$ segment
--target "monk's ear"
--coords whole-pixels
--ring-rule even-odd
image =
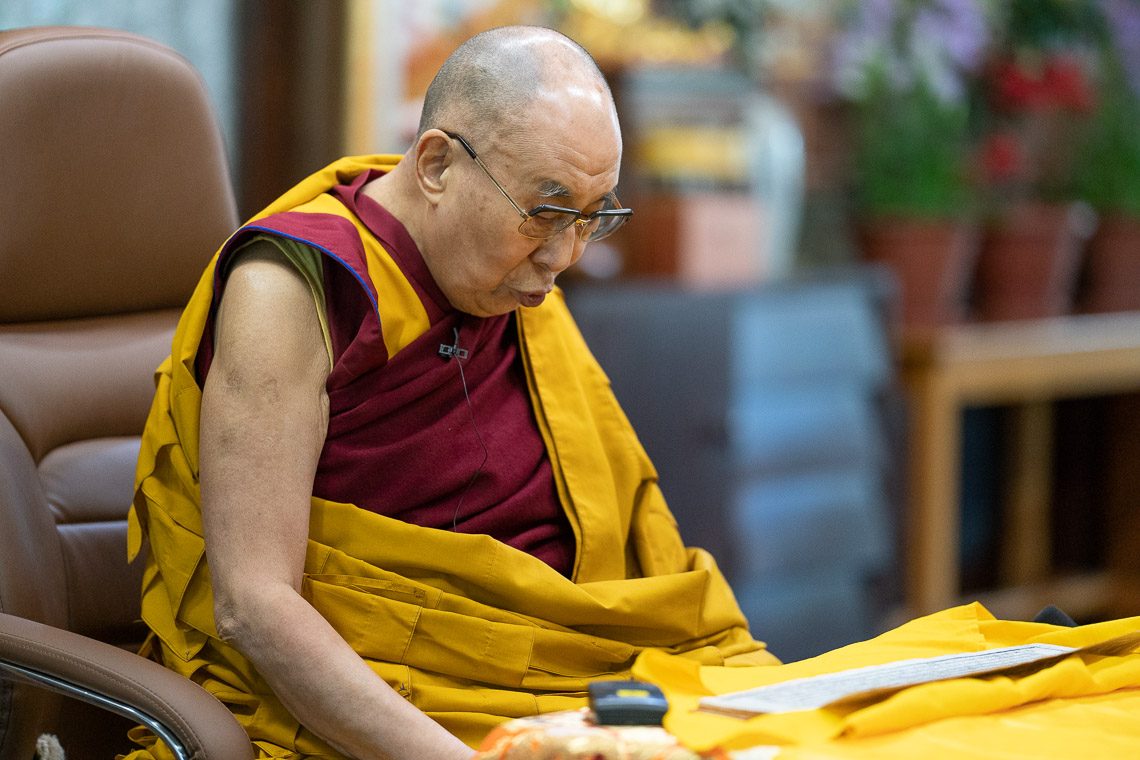
[[[417,184],[430,203],[438,203],[446,187],[449,175],[448,170],[455,156],[450,139],[440,130],[432,129],[424,132],[418,139],[414,149]]]

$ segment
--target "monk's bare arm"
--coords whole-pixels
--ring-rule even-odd
[[[312,297],[303,278],[277,254],[255,250],[244,254],[229,276],[219,314],[215,356],[205,384],[201,416],[201,484],[207,555],[212,577],[218,633],[250,659],[288,709],[307,727],[346,754],[359,758],[469,758],[472,751],[396,693],[372,671],[300,593],[313,478],[327,428],[328,400],[324,390],[329,364]]]

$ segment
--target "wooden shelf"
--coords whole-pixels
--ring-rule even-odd
[[[1022,606],[1077,588],[1070,596],[1111,599],[1112,573],[1076,579],[1049,579],[1049,506],[1051,490],[1052,399],[1095,396],[1140,390],[1140,313],[1074,316],[1030,321],[955,326],[932,330],[907,332],[902,338],[902,375],[911,403],[911,453],[906,554],[908,615],[924,614],[959,603],[960,467],[961,412],[965,407],[1002,404],[1015,407],[1011,466],[1005,495],[1006,527],[1003,543],[1002,589],[990,597],[995,605]],[[1015,611],[996,608],[993,612],[1013,617]]]

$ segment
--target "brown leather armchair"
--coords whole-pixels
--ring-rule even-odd
[[[0,760],[32,758],[36,737],[45,732],[59,736],[69,759],[108,758],[131,747],[124,729],[139,722],[148,724],[183,757],[234,760],[253,756],[248,738],[224,706],[197,685],[134,653],[145,632],[139,620],[140,568],[126,563],[125,515],[131,498],[138,439],[153,393],[153,371],[168,353],[174,324],[208,257],[235,225],[235,206],[221,137],[199,76],[183,58],[153,41],[123,32],[83,28],[31,28],[0,32]]]

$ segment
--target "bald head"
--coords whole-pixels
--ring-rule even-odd
[[[545,89],[572,76],[583,77],[599,86],[612,104],[612,95],[598,66],[586,50],[569,38],[551,29],[528,26],[512,26],[492,29],[476,35],[465,42],[448,57],[427,90],[417,134],[421,135],[430,128],[466,130],[475,125],[494,131],[510,128],[523,120],[526,108]]]

